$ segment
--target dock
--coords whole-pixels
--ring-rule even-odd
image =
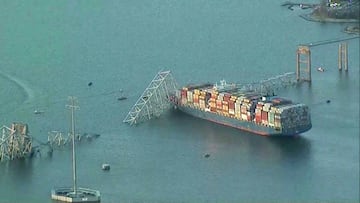
[[[51,190],[51,199],[56,200],[64,202],[100,202],[100,193],[99,191],[86,188],[77,188],[76,194],[75,192],[74,194],[72,187],[63,187],[59,188],[55,188]]]

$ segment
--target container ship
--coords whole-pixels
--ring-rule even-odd
[[[216,123],[236,128],[259,135],[266,136],[292,136],[300,134],[310,130],[312,126],[309,108],[305,104],[297,103],[285,98],[276,96],[264,96],[254,91],[247,91],[240,87],[234,84],[228,84],[223,80],[218,84],[207,83],[199,85],[189,85],[178,90],[170,97],[170,101],[174,104],[174,108],[190,115]]]

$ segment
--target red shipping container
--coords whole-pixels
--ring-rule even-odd
[[[261,116],[262,121],[268,121],[268,112],[264,111],[262,111]]]
[[[262,113],[263,112],[259,111],[255,114],[255,122],[257,123],[261,123],[262,121]]]
[[[247,112],[247,121],[251,121],[251,113],[249,112]]]
[[[255,115],[255,122],[257,123],[261,123],[262,122],[261,119],[261,115]]]
[[[187,91],[185,90],[181,90],[181,98],[187,98]]]
[[[229,101],[229,109],[235,109],[235,105],[234,101]]]

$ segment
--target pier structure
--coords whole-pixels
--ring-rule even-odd
[[[0,128],[2,132],[1,138],[0,141],[0,161],[11,160],[22,158],[24,158],[31,155],[32,151],[33,153],[32,139],[29,133],[27,124],[19,123],[14,123],[9,127],[5,126],[5,125]]]
[[[171,94],[175,94],[177,87],[176,81],[172,76],[170,71],[160,71],[153,79],[134,105],[129,112],[123,122],[131,125],[136,124],[143,121],[148,120],[154,117],[159,117],[163,112],[171,107],[171,103],[169,101]]]

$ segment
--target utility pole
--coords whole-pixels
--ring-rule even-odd
[[[72,143],[72,149],[73,173],[73,193],[76,194],[77,194],[77,188],[76,171],[76,164],[75,147],[75,129],[74,112],[75,110],[79,109],[79,106],[76,105],[77,101],[76,97],[72,96],[70,96],[69,99],[70,104],[69,104],[65,106],[71,110],[71,125]]]
[[[94,190],[87,188],[80,188],[82,187],[77,188],[76,170],[76,166],[75,143],[75,130],[74,111],[80,108],[79,107],[76,103],[77,103],[77,99],[75,97],[71,96],[69,98],[69,104],[65,106],[71,110],[71,125],[72,143],[73,147],[72,148],[72,156],[73,164],[72,162],[73,168],[73,188],[69,187],[55,188],[51,190],[51,199],[54,200],[62,202],[96,202],[100,203],[100,192],[96,190]]]

